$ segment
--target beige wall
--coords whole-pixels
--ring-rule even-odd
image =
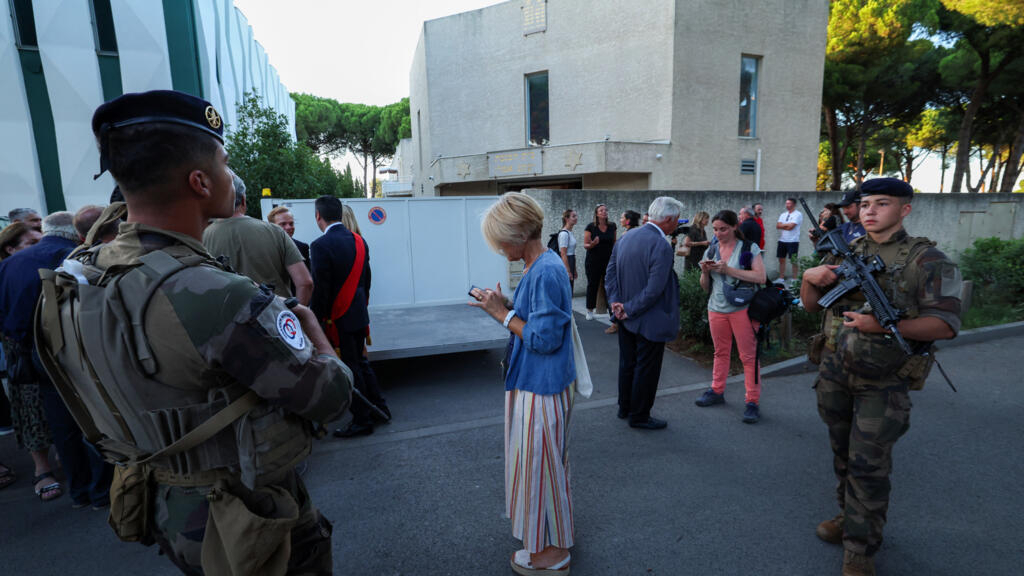
[[[774,225],[785,207],[786,197],[804,197],[812,210],[819,211],[827,202],[837,202],[842,195],[831,192],[763,192],[708,190],[554,190],[533,189],[525,191],[541,204],[545,214],[544,238],[561,228],[560,214],[567,208],[576,209],[580,221],[573,231],[577,238],[577,258],[580,278],[575,285],[576,294],[585,293],[586,283],[583,265],[585,251],[582,247],[582,237],[585,226],[592,220],[595,206],[599,203],[606,204],[611,219],[617,223],[619,215],[629,208],[644,213],[655,197],[666,195],[676,198],[684,204],[683,218],[692,218],[697,211],[705,211],[712,215],[723,208],[737,211],[740,207],[760,202],[764,205],[764,221],[766,230],[765,265],[770,278],[777,276],[778,264],[775,246],[780,234]],[[994,236],[1006,239],[1024,237],[1024,194],[916,194],[912,202],[912,212],[903,223],[911,235],[928,237],[936,242],[939,248],[955,259],[978,238]],[[806,234],[808,218],[804,213],[799,256],[811,255],[813,247]],[[682,272],[682,257],[676,257],[676,270]],[[711,226],[705,230],[711,236]]]
[[[649,188],[650,175],[641,173],[601,173],[597,174],[584,174],[583,183],[584,188],[593,189],[626,190],[646,189]]]
[[[430,155],[452,156],[526,147],[524,75],[547,70],[549,74],[551,144],[605,139],[610,134],[614,140],[668,140],[671,120],[672,0],[646,0],[642,2],[619,2],[584,0],[562,0],[547,3],[547,31],[523,36],[520,0],[425,22],[421,42],[425,48],[426,80],[431,106]],[[414,110],[422,106],[416,91],[411,98]]]
[[[815,189],[822,82],[828,11],[827,0],[761,0],[757,2],[724,2],[720,0],[679,0],[676,6],[674,60],[674,113],[669,172],[657,172],[651,186],[658,188],[705,188],[755,191],[755,175],[740,175],[740,160],[756,160],[758,150],[762,151],[760,189],[769,191]],[[738,137],[739,90],[741,58],[745,55],[760,56],[756,139]]]
[[[740,174],[740,160],[756,160],[761,153],[760,190],[813,189],[815,180],[828,0],[764,0],[757,2],[714,0],[649,0],[625,3],[615,0],[562,0],[547,2],[547,31],[522,36],[522,0],[513,1],[424,23],[409,78],[415,161],[414,194],[430,194],[466,187],[478,187],[489,180],[486,153],[526,148],[525,74],[547,70],[549,75],[550,143],[544,150],[544,170],[538,181],[566,174],[562,155],[580,154],[583,162],[571,168],[572,175],[585,177],[587,187],[627,188],[705,188],[754,191],[756,176]],[[737,135],[741,56],[759,56],[757,137],[741,138]]]

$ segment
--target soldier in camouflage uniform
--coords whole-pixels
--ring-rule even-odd
[[[840,514],[816,527],[819,538],[844,547],[843,576],[875,574],[873,557],[881,545],[889,498],[893,445],[908,429],[911,404],[908,391],[921,388],[933,362],[931,342],[955,337],[960,327],[960,302],[961,280],[957,266],[927,239],[910,237],[902,226],[903,219],[911,212],[912,187],[899,179],[879,178],[862,183],[860,218],[868,235],[851,243],[852,251],[860,256],[879,255],[887,268],[874,276],[894,307],[905,313],[896,327],[918,354],[907,357],[894,339],[886,335],[859,291],[847,294],[826,311],[824,342],[816,385],[819,414],[829,429]],[[807,311],[820,310],[816,301],[836,283],[837,257],[828,256],[820,266],[805,271],[800,296]]]
[[[178,455],[156,458],[144,467],[152,485],[145,542],[150,536],[185,574],[332,574],[330,524],[314,507],[294,467],[309,454],[314,423],[325,424],[341,417],[349,404],[352,374],[336,356],[309,308],[275,296],[271,290],[226,269],[206,252],[200,239],[208,220],[232,215],[234,195],[219,115],[209,102],[173,91],[124,95],[98,108],[92,124],[101,148],[101,169],[109,169],[125,195],[129,218],[113,241],[75,254],[64,265],[83,285],[104,286],[104,277],[118,274],[123,307],[131,316],[135,283],[163,274],[142,311],[147,353],[125,363],[119,350],[126,342],[104,342],[97,348],[86,332],[99,329],[82,321],[79,343],[67,345],[70,333],[45,300],[38,320],[37,340],[51,343],[42,355],[48,371],[68,382],[76,366],[63,356],[79,350],[110,398],[91,401],[116,404],[121,397],[137,411],[88,410],[97,426],[116,421],[109,436],[123,436],[120,444],[99,442],[106,456],[137,447],[144,454],[154,454],[214,417],[224,405],[249,396],[252,404],[226,428]],[[179,262],[188,264],[169,274]]]

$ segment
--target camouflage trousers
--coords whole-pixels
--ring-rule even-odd
[[[154,537],[164,554],[187,576],[205,576],[201,565],[202,547],[210,511],[210,501],[207,496],[212,487],[182,487],[157,484],[154,506]],[[302,513],[300,523],[291,530],[291,552],[288,563],[287,574],[295,576],[328,576],[332,574],[331,523],[312,507],[310,499],[300,478],[293,473],[285,488],[294,495]],[[273,515],[259,499],[257,495],[240,488],[238,495],[250,510],[257,514],[269,517]]]
[[[844,514],[843,529],[843,544],[845,549],[868,556],[872,555],[881,547],[889,500],[893,445],[908,430],[911,405],[907,385],[894,376],[886,379],[874,380],[850,374],[843,369],[841,356],[826,350],[819,367],[819,375],[815,384],[819,413],[828,428],[833,457],[833,465],[836,478],[838,503]]]

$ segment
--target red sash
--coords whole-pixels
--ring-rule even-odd
[[[365,262],[366,251],[363,239],[357,233],[352,233],[355,240],[355,258],[353,266],[336,297],[331,310],[330,317],[324,320],[325,333],[330,343],[336,348],[341,345],[335,320],[340,319],[348,310],[353,300],[360,281]]]

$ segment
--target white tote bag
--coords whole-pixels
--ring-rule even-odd
[[[574,356],[574,360],[576,367],[577,376],[576,381],[576,392],[586,398],[590,398],[593,391],[593,386],[582,343],[574,316],[571,321],[572,327],[572,337]]]

